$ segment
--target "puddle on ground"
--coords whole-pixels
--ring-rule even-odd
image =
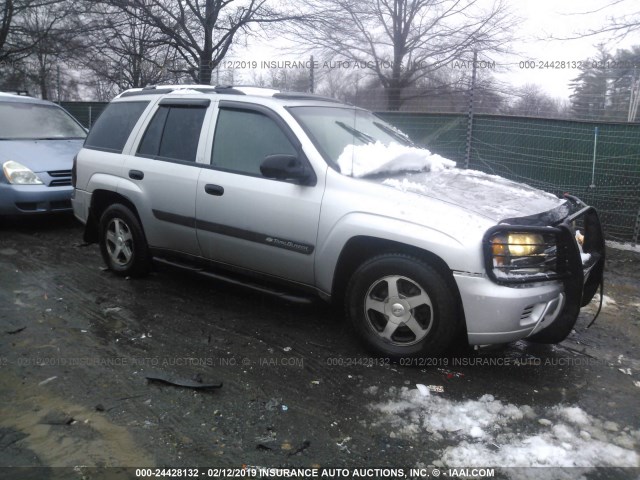
[[[38,457],[43,464],[53,467],[68,467],[77,465],[92,466],[113,466],[134,467],[151,466],[155,464],[150,455],[140,448],[126,428],[111,423],[104,414],[73,403],[59,397],[42,386],[24,386],[19,378],[4,374],[0,381],[0,391],[12,392],[3,396],[2,414],[0,418],[0,427],[20,432],[26,436],[19,441]]]

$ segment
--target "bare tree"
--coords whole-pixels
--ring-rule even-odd
[[[54,1],[50,0],[12,0],[11,18],[5,21],[8,28],[0,57],[9,62],[9,68],[2,71],[2,82],[10,87],[24,89],[28,86],[35,86],[43,99],[51,98],[53,89],[60,93],[78,88],[73,78],[67,74],[67,69],[63,64],[63,60],[69,60],[79,52],[78,32],[73,30],[69,21],[70,15],[74,10],[77,0]]]
[[[525,84],[524,86],[516,90],[515,94],[517,99],[508,110],[508,114],[534,117],[557,118],[563,114],[566,107],[560,100],[553,98],[548,94],[537,84]]]
[[[6,41],[9,34],[14,12],[14,0],[5,0],[5,4],[0,11],[0,59],[2,58],[4,51],[4,46]]]
[[[174,0],[105,0],[102,2],[115,6],[132,17],[145,23],[159,32],[164,36],[168,45],[175,49],[184,65],[180,72],[188,75],[197,83],[210,84],[212,72],[229,51],[237,35],[251,32],[252,28],[291,19],[300,19],[295,15],[288,15],[270,6],[267,0],[184,0],[178,2]]]
[[[35,45],[43,39],[41,36],[31,34],[25,27],[24,22],[25,16],[29,14],[30,10],[34,8],[53,6],[58,3],[66,3],[54,0],[4,0],[4,4],[0,9],[0,60],[9,58],[16,59],[30,53]]]
[[[325,58],[355,63],[369,70],[379,81],[385,90],[388,110],[398,110],[408,98],[403,94],[407,88],[415,85],[452,61],[467,58],[474,49],[485,52],[499,50],[507,44],[509,32],[515,21],[509,12],[503,0],[494,0],[486,9],[480,6],[487,3],[473,0],[303,0],[311,13],[310,20],[312,27],[305,25],[294,32],[312,50],[321,50]]]
[[[560,39],[573,39],[582,38],[590,36],[602,36],[611,38],[613,40],[621,40],[630,35],[640,33],[640,11],[637,0],[607,0],[603,5],[595,9],[570,13],[566,15],[573,17],[573,22],[578,24],[582,23],[582,18],[587,18],[590,16],[597,16],[599,27],[589,29],[578,32],[574,35]],[[616,11],[621,13],[618,14],[612,13]]]
[[[119,91],[129,88],[142,87],[163,82],[177,83],[182,75],[175,73],[181,67],[176,50],[170,46],[164,34],[138,17],[125,13],[120,9],[101,2],[85,2],[87,9],[78,18],[78,29],[85,32],[84,41],[87,52],[82,61],[85,68],[93,73],[94,79],[91,83],[97,95],[111,97]]]

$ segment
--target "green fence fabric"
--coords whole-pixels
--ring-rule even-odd
[[[86,128],[90,128],[108,103],[102,102],[61,102],[61,106],[67,110],[72,115]]]

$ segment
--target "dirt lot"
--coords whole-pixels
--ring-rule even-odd
[[[0,466],[83,466],[180,467],[207,466],[291,466],[343,468],[370,467],[559,466],[576,467],[567,474],[601,479],[604,471],[592,467],[637,467],[605,471],[607,476],[635,479],[639,473],[640,417],[640,254],[609,250],[605,308],[592,329],[584,330],[596,308],[584,309],[573,335],[559,346],[539,346],[522,342],[487,351],[460,350],[449,357],[407,367],[367,355],[339,314],[326,305],[297,306],[251,291],[180,272],[160,270],[143,280],[122,279],[104,270],[97,246],[82,246],[81,226],[67,216],[36,220],[5,221],[0,226]],[[224,382],[220,389],[202,390],[180,388],[145,378],[153,373],[202,382]],[[415,384],[427,385],[432,394],[421,395]]]

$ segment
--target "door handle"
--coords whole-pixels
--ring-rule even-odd
[[[222,196],[224,193],[224,189],[222,186],[211,184],[206,184],[205,187],[205,192],[208,194],[216,196]]]
[[[132,179],[137,180],[141,180],[144,178],[144,174],[142,171],[136,170],[129,170],[129,177]]]

